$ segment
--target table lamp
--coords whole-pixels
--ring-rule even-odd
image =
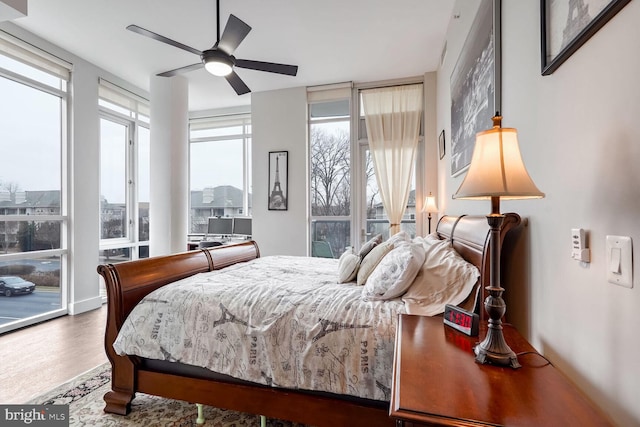
[[[438,210],[435,199],[435,198],[430,191],[429,196],[426,197],[424,206],[423,211],[428,213],[428,233],[431,234],[431,225],[432,213],[438,213]]]
[[[497,113],[493,120],[493,128],[478,133],[469,169],[466,176],[453,198],[458,199],[472,199],[491,200],[491,212],[487,217],[490,229],[490,284],[487,288],[489,295],[483,304],[489,317],[487,334],[484,340],[474,348],[477,362],[508,366],[515,368],[520,367],[517,357],[507,344],[504,338],[501,319],[506,311],[506,305],[502,297],[504,290],[500,284],[500,229],[505,216],[500,213],[500,200],[543,198],[544,194],[534,184],[523,163],[519,148],[516,128],[501,128],[502,117]]]

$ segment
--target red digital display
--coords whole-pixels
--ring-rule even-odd
[[[446,305],[444,315],[444,323],[468,335],[473,336],[478,335],[478,328],[479,318],[477,314],[468,312],[458,307],[451,305]]]
[[[448,319],[449,321],[457,324],[460,326],[467,328],[471,328],[472,324],[472,316],[455,311],[451,310],[448,314],[449,314]]]

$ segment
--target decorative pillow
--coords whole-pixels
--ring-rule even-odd
[[[404,302],[407,313],[431,316],[442,313],[446,304],[458,305],[466,299],[473,289],[480,275],[477,268],[463,259],[453,248],[450,240],[441,240],[432,244],[425,252],[425,261],[412,284],[402,298]]]
[[[382,234],[377,234],[363,245],[359,251],[359,255],[363,260],[375,246],[379,245],[382,241]]]
[[[429,234],[428,235],[424,237],[425,241],[429,244],[438,243],[442,241],[444,239],[440,239],[440,238],[436,232]]]
[[[438,237],[437,233],[432,233],[424,237],[418,236],[417,236],[411,241],[414,243],[421,243],[425,249],[426,251],[432,245],[436,243],[442,242],[443,240]]]
[[[372,249],[366,257],[361,260],[360,267],[357,273],[357,285],[364,285],[370,275],[378,264],[393,248],[393,244],[386,242],[379,244]]]
[[[425,252],[421,244],[405,243],[395,248],[384,257],[369,276],[363,290],[363,297],[368,300],[386,300],[396,298],[405,293],[412,283],[422,266],[425,260]]]
[[[360,256],[353,252],[353,247],[349,247],[339,258],[338,271],[338,283],[344,283],[349,282],[355,280],[360,264]]]
[[[407,232],[403,230],[399,232],[390,237],[387,241],[393,243],[395,248],[396,247],[403,243],[409,243],[411,242],[411,238]]]

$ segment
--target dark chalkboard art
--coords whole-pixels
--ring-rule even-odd
[[[501,100],[500,45],[500,0],[482,0],[477,13],[450,78],[451,96],[451,175],[455,176],[465,171],[470,164],[477,133],[492,127],[492,118],[500,109]]]

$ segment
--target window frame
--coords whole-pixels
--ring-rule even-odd
[[[417,84],[422,84],[424,89],[424,80],[420,78],[408,78],[389,81],[365,83],[355,86],[353,92],[353,101],[357,110],[353,124],[357,132],[358,175],[362,180],[365,172],[366,152],[369,146],[360,92],[367,89],[398,86]],[[421,118],[418,145],[415,158],[414,171],[415,183],[415,217],[413,221],[402,220],[402,223],[415,222],[416,235],[425,235],[423,212],[421,211],[422,203],[426,196],[425,190],[425,130],[425,107]],[[358,217],[358,230],[360,230],[360,238],[358,246],[367,241],[367,230],[366,193],[365,182],[361,182],[359,189],[359,199],[360,209]]]
[[[242,206],[239,210],[238,216],[246,216],[251,217],[253,212],[252,205],[252,179],[251,175],[252,165],[252,122],[251,113],[244,113],[224,114],[189,118],[189,177],[188,232],[189,236],[205,235],[206,233],[193,232],[193,222],[194,217],[191,197],[192,191],[201,191],[205,190],[192,190],[191,185],[192,166],[191,155],[192,144],[209,144],[224,141],[233,141],[240,140],[242,145],[242,165],[243,169],[242,176]],[[193,137],[193,132],[211,129],[222,129],[240,127],[241,131],[237,133]],[[218,216],[212,206],[209,216]]]
[[[60,222],[60,248],[0,254],[0,261],[29,260],[54,257],[59,257],[60,267],[59,285],[60,299],[60,308],[43,312],[0,325],[0,334],[60,316],[68,314],[69,286],[69,242],[70,228],[68,215],[70,203],[69,178],[70,174],[69,158],[70,140],[69,130],[71,118],[69,113],[72,101],[70,76],[72,65],[57,58],[6,33],[0,32],[0,55],[24,65],[59,79],[59,87],[55,87],[6,68],[0,66],[0,78],[22,85],[59,98],[59,117],[60,123],[59,148],[60,164],[59,177],[60,199],[59,214],[29,215],[25,212],[21,214],[22,209],[17,209],[16,214],[2,215],[0,219],[4,222]]]
[[[129,250],[129,258],[122,261],[140,259],[139,255],[142,247],[151,245],[149,240],[140,240],[140,216],[140,197],[138,186],[140,170],[139,166],[140,128],[146,128],[150,133],[150,124],[148,118],[148,103],[144,99],[129,93],[108,82],[101,80],[100,85],[103,94],[99,95],[98,102],[99,120],[106,120],[126,127],[125,168],[125,195],[126,233],[124,237],[112,238],[102,238],[102,206],[100,206],[99,245],[99,253],[116,250]],[[99,153],[102,153],[102,137],[100,133]],[[99,183],[99,194],[103,183]],[[99,164],[102,168],[101,158]]]
[[[364,181],[366,162],[366,151],[369,147],[364,120],[360,92],[366,89],[414,84],[424,84],[424,79],[420,77],[350,85],[350,130],[351,150],[350,154],[351,208],[349,217],[316,217],[311,214],[311,173],[312,167],[311,160],[311,117],[309,112],[311,104],[319,102],[334,101],[338,99],[347,99],[344,95],[337,97],[333,96],[345,87],[341,85],[327,85],[325,89],[321,87],[308,88],[308,93],[317,92],[312,96],[308,96],[307,105],[308,157],[309,182],[308,186],[309,209],[308,236],[312,233],[314,219],[321,218],[328,220],[351,220],[350,244],[357,250],[367,239],[367,216],[366,185]],[[423,113],[420,125],[420,132],[414,167],[416,212],[415,217],[416,235],[423,235],[425,231],[424,224],[424,215],[421,210],[422,202],[426,196],[425,190],[425,114]],[[309,242],[308,254],[311,255],[311,242]],[[316,119],[314,123],[322,122]],[[336,121],[343,119],[332,119]]]
[[[308,255],[313,256],[313,234],[316,222],[349,222],[349,233],[348,238],[350,246],[354,246],[354,212],[356,208],[354,204],[355,201],[353,180],[355,176],[353,169],[354,161],[353,136],[353,103],[350,95],[343,95],[339,91],[337,96],[331,96],[325,99],[321,98],[316,100],[308,100],[307,105],[307,122],[308,146],[308,178],[309,182],[308,186],[309,198],[308,233],[309,238],[308,243]],[[349,215],[314,215],[312,207],[313,198],[311,192],[312,178],[311,176],[313,168],[312,149],[311,130],[313,125],[319,125],[331,123],[340,123],[343,122],[348,123],[349,131],[349,174],[350,184],[349,205],[350,203]],[[326,103],[337,102],[340,101],[348,101],[349,107],[349,116],[340,116],[317,118],[311,116],[312,105]],[[341,253],[334,254],[334,257],[339,257]]]

